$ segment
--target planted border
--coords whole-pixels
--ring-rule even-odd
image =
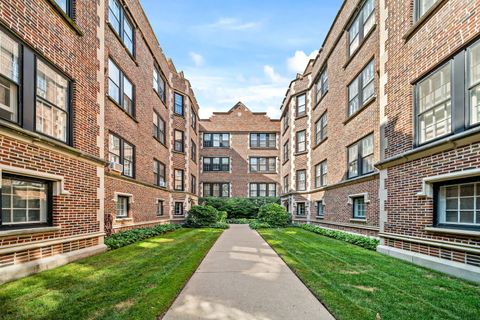
[[[117,249],[136,242],[163,234],[167,232],[173,231],[182,227],[176,224],[165,224],[163,225],[158,225],[154,227],[135,229],[121,232],[114,234],[110,236],[105,239],[105,243],[110,250]]]

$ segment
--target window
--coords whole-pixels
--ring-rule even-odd
[[[415,11],[414,18],[415,16],[415,21],[417,21],[428,11],[432,8],[432,6],[438,1],[436,0],[415,0]]]
[[[230,137],[229,133],[204,133],[203,138],[203,146],[206,147],[225,148],[229,148],[230,144],[229,142],[230,138]]]
[[[453,133],[459,133],[480,124],[480,42],[478,41],[455,55],[452,59],[418,82],[415,86],[416,146],[441,138]]]
[[[174,130],[174,150],[178,152],[184,152],[184,132],[179,130]]]
[[[250,183],[249,186],[249,196],[252,197],[276,197],[276,184],[274,183]]]
[[[165,132],[165,122],[162,117],[155,112],[153,112],[153,136],[159,141],[163,144],[165,144],[166,135]]]
[[[2,63],[0,65],[0,118],[2,118],[14,122],[18,122],[18,110],[19,106],[18,101],[18,95],[20,83],[20,45],[6,34],[0,30],[0,59]]]
[[[327,162],[326,160],[316,165],[315,168],[315,187],[318,188],[326,185],[327,183]]]
[[[358,48],[373,27],[375,22],[374,6],[375,6],[374,0],[366,0],[358,14],[350,26],[348,30],[349,48],[349,55],[351,56]]]
[[[154,168],[153,167],[154,175],[154,184],[161,187],[166,187],[166,179],[165,181],[166,173],[165,164],[157,160],[154,160],[153,164]]]
[[[301,94],[296,97],[296,116],[298,117],[302,116],[306,114],[306,96],[305,94]]]
[[[229,197],[230,190],[230,186],[229,183],[203,183],[203,196],[206,197]]]
[[[289,126],[290,117],[289,112],[289,110],[288,107],[283,115],[282,121],[283,123],[283,132],[285,132]]]
[[[360,219],[365,219],[365,214],[366,206],[364,197],[355,197],[352,199],[353,207],[353,218]]]
[[[191,124],[192,128],[196,131],[197,127],[197,116],[196,114],[192,109],[191,114]]]
[[[306,150],[306,131],[304,130],[296,133],[296,152],[298,153],[307,151]]]
[[[289,159],[289,141],[287,141],[284,145],[283,152],[283,156],[284,162],[288,161]]]
[[[156,215],[159,216],[163,216],[164,214],[164,201],[162,200],[157,200],[156,207]]]
[[[374,169],[373,164],[373,133],[355,143],[348,148],[348,178],[351,178],[367,174],[373,172]]]
[[[191,160],[196,163],[197,161],[197,150],[196,145],[192,139],[191,142]]]
[[[194,175],[191,175],[191,187],[190,185],[191,189],[190,190],[192,194],[196,194],[196,189],[197,185],[196,178]]]
[[[73,16],[72,7],[72,0],[55,0],[55,2],[61,10],[63,10],[67,16],[71,17]]]
[[[221,171],[226,172],[230,171],[230,158],[226,157],[204,157],[203,160],[203,171],[207,172],[214,171]]]
[[[284,193],[288,193],[289,191],[289,175],[285,175],[287,176],[284,176],[283,180],[284,184]]]
[[[165,81],[159,70],[156,66],[154,66],[153,71],[153,88],[158,94],[163,102],[165,103],[166,97],[165,85]]]
[[[48,66],[41,60],[37,58],[37,68],[36,111],[36,131],[44,134],[67,143],[68,135],[69,109],[69,81],[57,72]]]
[[[179,169],[175,169],[174,172],[174,190],[177,191],[184,191],[184,171]]]
[[[175,202],[174,207],[175,208],[174,215],[179,216],[184,215],[184,206],[183,202]]]
[[[316,102],[318,103],[328,90],[328,80],[327,69],[325,68],[320,75],[317,80],[316,85]]]
[[[109,0],[109,10],[108,21],[117,35],[128,50],[130,54],[134,55],[134,36],[133,25],[130,21],[125,12],[117,0]]]
[[[175,91],[174,98],[174,113],[181,116],[184,116],[184,96],[176,92]]]
[[[448,182],[438,186],[435,193],[437,199],[436,224],[442,226],[452,227],[476,228],[480,227],[480,184],[477,179],[475,180],[469,179],[462,183]]]
[[[109,86],[108,91],[109,97],[126,111],[130,115],[134,116],[134,88],[132,84],[129,80],[113,61],[109,58],[109,81],[108,79]]]
[[[316,135],[315,136],[316,143],[317,145],[324,141],[327,137],[327,113],[325,112],[319,119],[315,124]]]
[[[316,215],[318,217],[324,217],[325,210],[325,206],[323,202],[323,200],[320,200],[316,202],[316,208],[317,206]]]
[[[251,133],[250,136],[250,147],[253,148],[275,148],[276,146],[276,134],[274,133]]]
[[[2,177],[2,183],[0,191],[0,204],[1,210],[0,223],[0,227],[12,227],[30,225],[42,225],[51,224],[52,206],[52,191],[51,182],[40,180],[4,174]]]
[[[297,171],[296,172],[296,190],[299,191],[305,191],[306,189],[306,170],[299,170]]]
[[[276,172],[276,157],[249,157],[250,172],[268,172],[272,173]]]
[[[129,205],[129,197],[125,196],[117,196],[116,211],[116,217],[119,218],[124,218],[128,217]]]
[[[123,167],[122,172],[123,176],[134,177],[134,146],[130,144],[123,139],[113,134],[109,134],[109,159],[110,163],[121,164]]]
[[[374,61],[373,59],[351,83],[348,88],[349,103],[348,108],[348,116],[352,116],[354,114],[363,107],[374,94]]]
[[[305,203],[303,202],[298,202],[297,205],[297,210],[296,215],[299,216],[305,216],[306,214],[306,210]]]

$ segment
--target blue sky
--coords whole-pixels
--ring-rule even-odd
[[[205,119],[214,111],[227,111],[237,102],[241,101],[254,111],[266,111],[271,117],[278,118],[281,103],[290,81],[294,78],[296,73],[304,70],[309,56],[314,57],[322,42],[341,4],[342,0],[198,0],[140,0],[166,55],[172,58],[178,70],[183,70],[186,76],[191,82],[200,106],[200,116]]]

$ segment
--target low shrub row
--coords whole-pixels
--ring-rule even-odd
[[[154,227],[137,229],[120,232],[107,237],[106,236],[105,243],[110,250],[115,249],[149,238],[163,234],[167,232],[175,230],[182,227],[176,224],[166,224],[162,225],[158,225]]]
[[[362,247],[371,250],[375,250],[379,243],[378,239],[371,238],[359,235],[355,235],[345,232],[328,229],[322,228],[314,225],[308,224],[295,224],[295,226],[321,235],[340,240]]]
[[[252,222],[256,221],[256,219],[240,218],[229,218],[231,219],[226,219],[226,223],[231,224],[248,224]]]
[[[250,228],[254,230],[266,228],[274,228],[270,224],[265,222],[261,222],[257,220],[255,220],[249,223]]]
[[[249,218],[247,219],[257,218],[258,213],[261,206],[271,203],[279,203],[279,198],[273,197],[263,197],[253,198],[237,197],[227,198],[209,197],[205,197],[200,199],[199,203],[202,205],[208,205],[213,207],[220,211],[224,211],[228,213],[228,219],[239,218]]]

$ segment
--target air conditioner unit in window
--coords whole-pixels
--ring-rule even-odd
[[[123,165],[119,163],[113,162],[109,162],[109,164],[108,166],[111,171],[119,173],[123,172]]]

